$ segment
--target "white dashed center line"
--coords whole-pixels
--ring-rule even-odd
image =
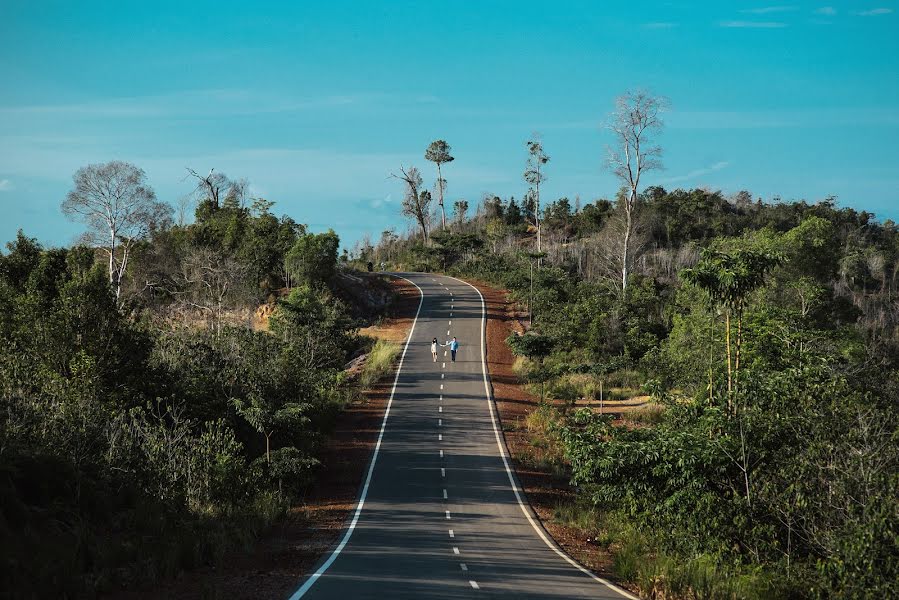
[[[459,555],[460,553],[458,547],[453,547],[453,551],[455,555]]]
[[[445,478],[445,468],[441,468],[441,477],[444,478]]]
[[[439,452],[440,457],[443,458],[444,456],[444,451],[441,449]]]
[[[448,324],[449,325],[451,326],[452,322],[451,319]]]
[[[462,571],[467,571],[468,569],[467,565],[464,563],[460,563],[460,567]]]
[[[445,374],[442,373],[441,375],[441,379],[444,379],[445,378]]]
[[[442,411],[443,407],[441,405],[438,410],[439,410],[440,413],[442,413]]]
[[[440,384],[440,389],[443,390],[444,388],[444,384]]]
[[[479,589],[479,586],[476,581],[470,580],[469,583],[473,589]]]
[[[438,441],[442,441],[442,434],[438,434]]]
[[[443,497],[445,500],[448,499],[447,490],[445,489],[443,489]]]
[[[446,518],[447,520],[451,519],[450,512],[451,511],[447,510],[445,512]]]
[[[453,529],[449,529],[448,531],[449,535],[450,538],[454,538],[454,531]]]
[[[450,330],[447,330],[447,336],[451,335],[450,334]]]
[[[444,368],[445,370],[446,364],[444,361],[442,364],[442,368]]]
[[[442,419],[438,419],[438,427],[442,427]]]

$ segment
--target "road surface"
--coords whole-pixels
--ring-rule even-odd
[[[415,599],[508,598],[512,599],[635,598],[588,573],[560,552],[535,522],[509,472],[494,410],[488,395],[484,357],[484,306],[479,291],[459,280],[430,274],[401,274],[421,289],[421,305],[406,345],[373,460],[369,467],[357,508],[340,544],[290,598],[348,600],[370,598],[382,600]],[[443,344],[455,335],[461,344],[454,364],[446,348],[440,348],[436,364],[431,360],[430,343],[434,336]]]

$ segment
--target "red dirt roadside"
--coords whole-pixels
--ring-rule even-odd
[[[569,555],[604,579],[614,581],[615,577],[611,571],[612,557],[606,549],[588,542],[582,531],[558,522],[554,517],[555,507],[575,504],[575,491],[568,482],[547,471],[523,464],[516,457],[527,453],[532,444],[525,423],[526,416],[537,407],[538,399],[525,391],[512,369],[515,358],[505,340],[513,331],[522,332],[522,326],[507,297],[507,292],[494,289],[483,283],[471,281],[481,291],[487,306],[487,328],[488,366],[495,400],[506,444],[519,481],[531,505],[547,532]]]

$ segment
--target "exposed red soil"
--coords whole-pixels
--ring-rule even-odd
[[[525,417],[538,406],[538,398],[527,393],[512,369],[515,358],[505,341],[513,331],[523,332],[522,319],[507,298],[507,291],[493,289],[484,283],[472,281],[484,296],[488,313],[487,333],[488,365],[495,400],[506,444],[520,483],[530,504],[548,533],[569,555],[601,577],[614,582],[615,577],[611,570],[612,558],[607,549],[590,543],[582,531],[558,522],[554,518],[555,507],[575,504],[575,491],[566,479],[561,479],[552,473],[521,462],[517,457],[528,454],[532,447],[530,435],[525,425]]]
[[[223,561],[221,568],[207,567],[184,573],[175,580],[164,582],[149,589],[120,592],[110,596],[119,600],[142,600],[152,598],[178,598],[204,600],[215,598],[234,600],[269,598],[281,600],[296,590],[305,574],[337,543],[351,512],[355,507],[359,488],[373,450],[392,386],[393,373],[364,394],[362,400],[345,408],[338,417],[335,428],[318,455],[322,465],[315,483],[301,505],[293,507],[284,518],[255,541],[251,549],[231,552]],[[416,288],[403,280],[393,280],[392,284],[398,296],[390,317],[378,325],[375,335],[389,339],[406,339],[420,299]]]

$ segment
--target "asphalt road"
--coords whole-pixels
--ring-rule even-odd
[[[554,598],[634,598],[584,571],[559,551],[534,521],[530,509],[520,503],[521,494],[509,473],[485,379],[483,302],[475,288],[452,278],[422,274],[401,274],[422,289],[422,298],[418,316],[407,344],[377,448],[352,522],[339,545],[294,594],[291,599],[359,599]],[[437,363],[432,361],[429,344],[434,336],[442,343],[456,336],[461,344],[454,364],[446,348],[440,348]]]

